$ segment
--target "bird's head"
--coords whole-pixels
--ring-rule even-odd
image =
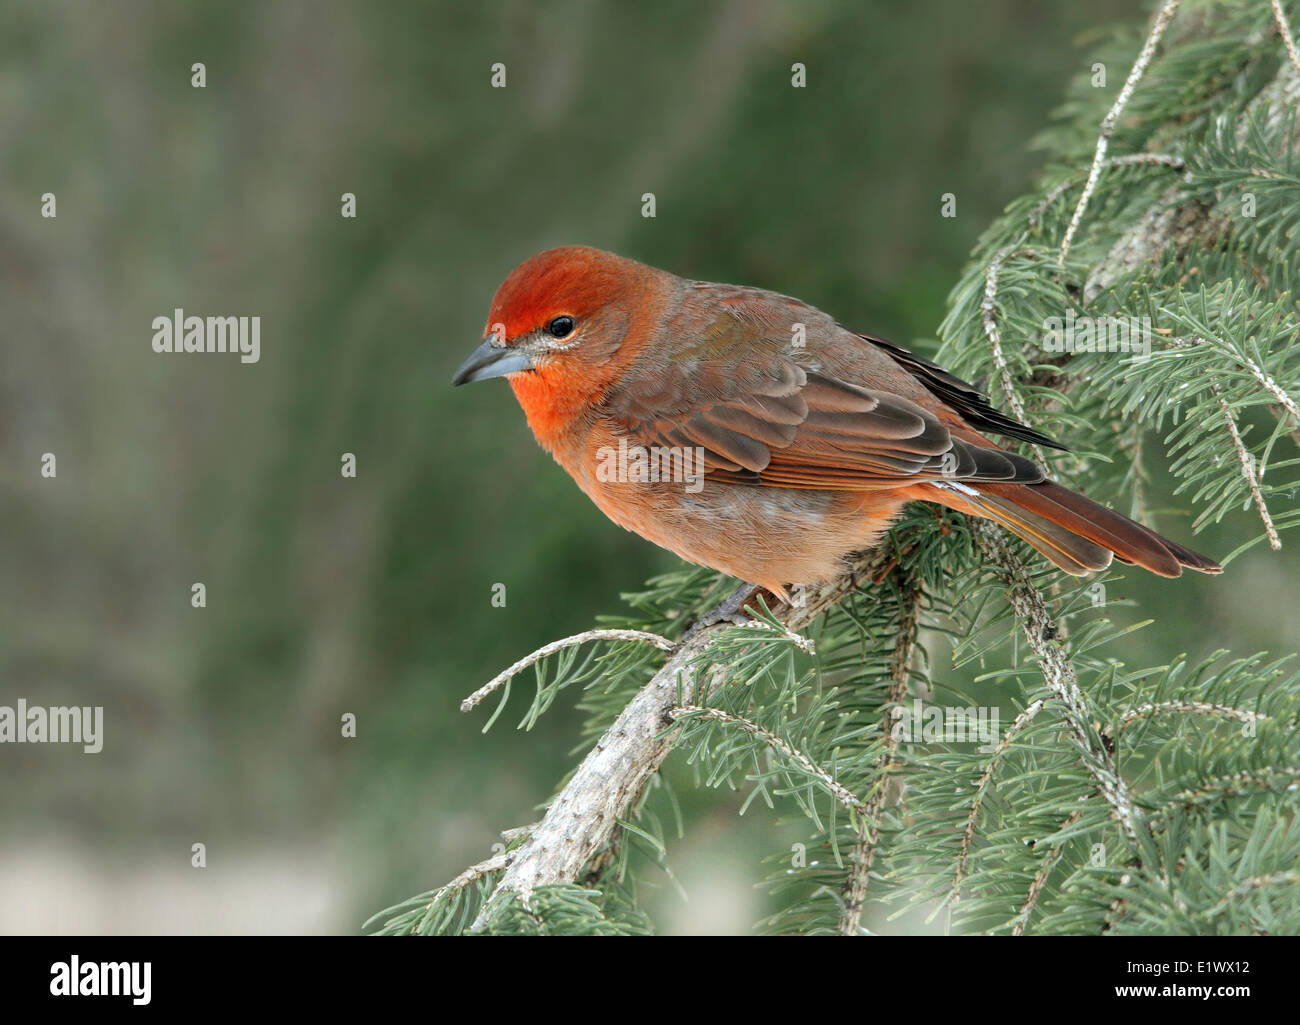
[[[493,298],[483,340],[453,376],[453,385],[506,376],[539,437],[600,399],[643,345],[660,310],[668,275],[640,263],[583,245],[544,250],[519,266],[504,280]]]

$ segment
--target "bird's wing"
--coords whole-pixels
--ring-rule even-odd
[[[978,392],[955,377],[897,347],[887,348],[879,388],[850,383],[824,366],[818,355],[808,349],[793,351],[753,321],[724,311],[696,338],[679,343],[671,361],[636,364],[606,396],[604,414],[635,443],[658,449],[701,449],[709,479],[774,486],[857,490],[909,486],[926,480],[1033,482],[1044,480],[1043,470],[1027,459],[998,449],[962,425],[967,410],[986,410],[1012,427],[1037,435],[989,409]],[[939,387],[956,396],[944,412]],[[897,393],[901,389],[924,398],[933,409]],[[905,380],[909,374],[919,379],[925,391]],[[853,344],[875,344],[860,335]]]
[[[890,341],[861,332],[852,332],[858,337],[882,350],[909,372],[931,393],[959,414],[973,428],[1067,452],[1068,448],[1036,430],[1007,416],[991,406],[989,397],[970,384],[931,362]]]

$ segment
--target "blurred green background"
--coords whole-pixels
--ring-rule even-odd
[[[0,703],[104,705],[105,751],[92,757],[71,746],[0,746],[0,931],[356,931],[371,912],[441,882],[488,854],[499,830],[529,822],[575,758],[580,716],[568,691],[532,733],[513,732],[521,698],[486,737],[483,712],[460,715],[459,699],[540,643],[581,630],[674,559],[607,522],[535,444],[504,383],[452,391],[449,376],[481,334],[491,293],[510,269],[539,248],[581,241],[696,277],[761,285],[802,297],[852,324],[929,349],[947,294],[981,229],[1032,182],[1038,160],[1029,147],[1073,75],[1089,66],[1088,32],[1141,14],[1126,2],[819,2],[517,3],[40,3],[0,5],[0,279],[4,372],[0,396]],[[672,763],[688,824],[670,859],[689,901],[667,885],[651,901],[663,932],[744,932],[765,911],[760,858],[780,847],[766,808],[736,816],[743,795],[692,789],[690,770]],[[1130,662],[1158,664],[1177,651],[1274,648],[1290,634],[1296,582],[1258,550],[1234,566],[1260,599],[1200,577],[1173,585],[1130,577],[1133,596],[1165,612],[1160,626],[1127,639]],[[196,315],[261,315],[261,360],[153,354],[150,322],[179,306]],[[1258,528],[1245,514],[1196,546],[1222,555]],[[57,454],[58,478],[39,476],[43,452]],[[357,454],[357,478],[340,477],[341,453]],[[194,842],[207,844],[208,868],[189,867]],[[790,88],[792,62],[807,65],[807,88]],[[339,736],[344,712],[358,716],[357,739]],[[57,219],[39,216],[44,192],[57,194]],[[958,217],[938,216],[944,192],[957,195]],[[656,193],[657,218],[640,217],[642,193]],[[357,218],[340,217],[342,193],[357,195]],[[190,607],[193,582],[207,585],[207,608]],[[507,65],[507,88],[489,87],[495,62]],[[192,63],[206,64],[207,88],[191,87]],[[1187,519],[1159,524],[1187,541]],[[495,583],[507,586],[506,608],[491,605]]]

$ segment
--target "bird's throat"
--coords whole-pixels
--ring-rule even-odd
[[[590,383],[577,380],[552,368],[540,368],[535,371],[512,374],[507,378],[539,444],[558,458],[565,454],[570,442],[579,430],[591,405]]]

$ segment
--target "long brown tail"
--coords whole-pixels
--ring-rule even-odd
[[[1022,538],[1060,568],[1075,576],[1106,568],[1114,557],[1165,577],[1180,577],[1183,566],[1213,575],[1223,571],[1217,562],[1159,535],[1152,530],[1076,492],[1050,481],[1031,484],[984,482],[967,486],[934,488],[942,497],[932,499],[957,510],[992,519]]]

